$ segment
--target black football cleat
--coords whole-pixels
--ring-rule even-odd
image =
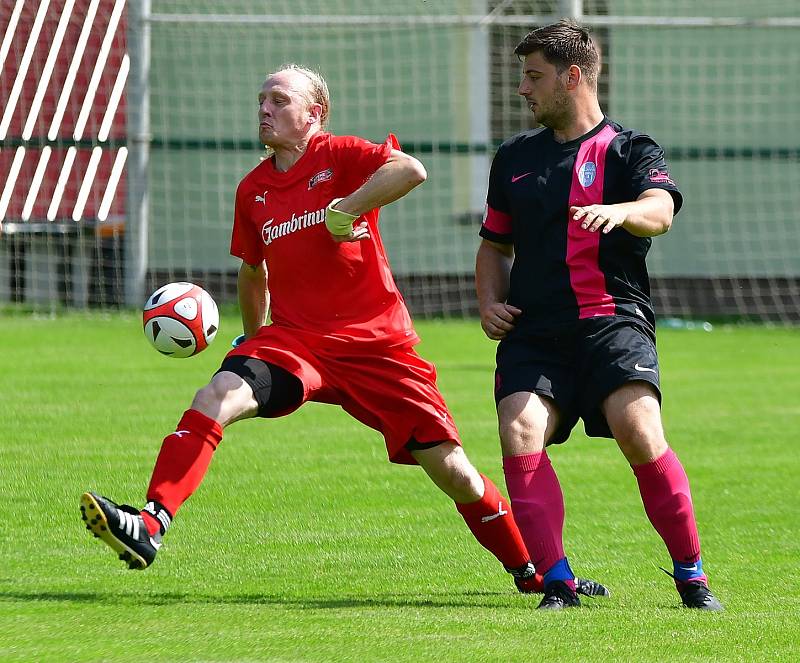
[[[542,576],[536,573],[534,565],[530,561],[517,568],[506,567],[506,571],[512,575],[515,585],[519,592],[524,593],[541,593],[543,589],[543,581]]]
[[[152,564],[161,545],[159,533],[151,537],[147,530],[140,511],[128,505],[119,505],[108,499],[91,492],[86,492],[81,496],[80,503],[81,514],[87,529],[118,553],[119,559],[127,563],[130,569],[144,569]]]
[[[603,585],[598,582],[588,579],[575,577],[576,593],[582,595],[590,597],[596,597],[600,596],[605,597],[610,597],[610,591]]]
[[[705,583],[697,582],[682,582],[676,584],[679,593],[684,607],[694,609],[709,611],[724,611],[724,607],[716,597],[712,593]]]
[[[662,567],[658,567],[675,581],[676,588],[681,598],[683,606],[687,608],[709,611],[724,611],[724,608],[720,602],[713,594],[707,586],[705,579],[699,579],[696,581],[689,581],[683,582],[676,579],[675,575]]]
[[[544,591],[544,581],[543,576],[535,572],[535,569],[532,563],[528,563],[518,568],[512,568],[506,567],[506,571],[512,575],[516,587],[520,593],[535,593],[542,594]],[[610,597],[610,592],[605,586],[598,582],[589,579],[579,578],[575,578],[576,589],[576,593],[586,596],[593,597]]]
[[[549,610],[561,610],[573,607],[580,607],[581,604],[576,592],[571,589],[565,582],[558,580],[554,580],[546,585],[544,592],[544,597],[536,609]]]

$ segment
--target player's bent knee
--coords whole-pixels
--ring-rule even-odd
[[[537,426],[536,423],[526,418],[522,418],[500,423],[499,433],[504,455],[516,455],[540,452],[545,447],[545,426]]]
[[[645,429],[633,426],[615,434],[615,438],[622,453],[631,464],[640,464],[652,461],[661,456],[669,447],[660,427]]]
[[[454,443],[445,443],[453,446],[447,455],[445,461],[445,467],[450,475],[466,482],[474,480],[479,477],[479,473],[472,464],[461,446]]]
[[[543,398],[535,394],[526,392],[519,392],[504,398],[498,405],[499,434],[504,455],[516,455],[540,452],[544,448],[548,430],[548,425],[554,426],[557,418],[555,411]]]
[[[443,480],[437,483],[442,490],[457,503],[470,503],[478,500],[482,498],[484,491],[484,484],[482,479],[476,469],[469,464],[458,468],[453,468],[443,476]]]
[[[253,398],[252,391],[249,387],[238,375],[228,372],[221,372],[216,374],[208,384],[197,391],[192,403],[192,408],[214,419],[224,426],[242,417],[255,408],[256,404]]]
[[[478,500],[483,496],[484,484],[480,474],[470,461],[461,446],[456,445],[448,458],[447,470],[450,483],[451,495],[457,495],[456,501],[463,502],[469,502]]]
[[[461,446],[451,441],[447,441],[429,449],[411,451],[413,456],[437,486],[451,498],[460,503],[467,503],[480,499],[483,494],[484,486],[481,476],[469,460]]]
[[[220,404],[239,388],[244,384],[243,380],[234,374],[230,373],[217,373],[209,383],[197,391],[194,401],[195,404],[208,407],[213,407]]]

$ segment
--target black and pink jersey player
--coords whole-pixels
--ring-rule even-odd
[[[645,258],[652,241],[650,237],[638,237],[622,230],[606,234],[586,231],[579,223],[570,222],[569,207],[596,204],[613,204],[636,200],[646,189],[666,189],[673,197],[676,214],[683,199],[667,168],[662,148],[648,135],[629,130],[606,118],[592,130],[575,140],[558,144],[550,128],[534,129],[514,136],[500,147],[492,165],[484,220],[479,234],[490,241],[513,244],[516,257],[511,275],[508,303],[522,310],[511,336],[532,331],[544,331],[579,320],[601,316],[634,316],[654,326]]]
[[[655,321],[645,260],[652,241],[616,227],[610,232],[591,232],[574,219],[574,209],[595,205],[612,205],[634,201],[649,189],[664,189],[672,195],[675,212],[682,206],[682,196],[669,173],[662,148],[648,135],[629,130],[604,117],[591,131],[569,142],[556,142],[552,129],[542,128],[518,134],[501,145],[491,167],[486,211],[479,235],[493,243],[514,245],[507,303],[521,311],[498,346],[495,385],[495,402],[523,391],[548,398],[559,410],[558,422],[545,444],[564,443],[580,419],[590,437],[614,437],[602,407],[606,398],[628,382],[639,381],[651,383],[660,402],[660,372],[655,342]],[[671,449],[656,461],[634,467],[644,501],[672,555],[681,580],[706,581],[701,565],[696,524],[672,518],[670,510],[663,518],[653,504],[662,504],[664,494],[684,496],[689,503],[688,483]],[[572,576],[561,547],[532,539],[526,541],[537,566],[546,569],[545,582]],[[527,493],[519,483],[531,467],[518,467],[523,456],[503,458],[507,484],[512,497]],[[539,490],[561,494],[558,485],[539,480]],[[513,508],[525,518],[525,502],[518,499]]]

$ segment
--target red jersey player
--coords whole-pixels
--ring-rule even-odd
[[[88,528],[116,551],[131,568],[144,569],[153,562],[162,537],[179,508],[200,484],[227,425],[244,418],[284,416],[309,401],[337,404],[359,421],[383,433],[390,461],[420,465],[439,488],[451,498],[477,540],[493,554],[513,576],[519,591],[541,591],[541,576],[536,575],[509,506],[494,484],[471,465],[460,444],[458,431],[435,383],[435,368],[413,351],[418,339],[401,296],[393,280],[378,229],[379,208],[403,196],[427,178],[422,163],[400,151],[393,135],[384,144],[324,132],[330,106],[327,86],[318,73],[290,64],[267,77],[259,95],[259,137],[273,153],[242,180],[236,194],[231,253],[243,260],[237,281],[245,336],[228,355],[208,385],[200,389],[174,431],[163,442],[147,493],[147,504],[141,511],[92,493],[83,494],[80,505]],[[602,586],[587,580],[580,587],[589,594],[606,594]]]

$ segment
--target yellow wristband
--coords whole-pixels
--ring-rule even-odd
[[[353,224],[359,215],[354,215],[338,210],[333,207],[343,199],[341,198],[333,199],[327,207],[325,213],[325,222],[326,226],[331,233],[335,235],[349,235],[353,230]]]

